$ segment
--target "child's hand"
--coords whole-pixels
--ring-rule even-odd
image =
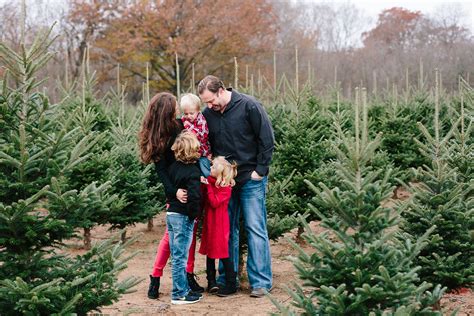
[[[206,178],[202,176],[200,178],[201,183],[206,184],[208,184],[208,182]]]

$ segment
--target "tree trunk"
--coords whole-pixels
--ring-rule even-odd
[[[304,243],[304,239],[303,239],[302,235],[304,232],[304,227],[300,225],[299,224],[296,237],[296,241],[298,244],[302,244]]]
[[[239,259],[238,272],[238,278],[241,279],[243,273],[244,265],[243,255],[243,251],[239,251],[239,257],[238,261]]]
[[[84,228],[84,235],[83,233],[84,239],[84,248],[89,250],[90,248],[91,250],[91,229],[89,228]]]
[[[152,231],[154,226],[153,219],[154,218],[150,218],[148,221],[147,225],[147,229],[148,231]]]
[[[125,243],[126,239],[126,235],[127,231],[125,230],[124,229],[121,235],[121,239],[122,243]]]

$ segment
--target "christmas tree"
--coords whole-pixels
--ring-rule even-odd
[[[412,194],[412,198],[408,203],[402,228],[406,232],[416,237],[425,233],[433,225],[437,225],[427,245],[415,259],[415,263],[421,266],[419,273],[422,280],[439,283],[451,289],[474,283],[474,245],[472,233],[474,229],[474,200],[472,195],[474,184],[472,180],[473,158],[471,130],[472,122],[472,109],[465,112],[463,101],[461,107],[460,119],[453,123],[449,132],[443,135],[443,130],[439,115],[438,85],[436,88],[435,113],[433,123],[434,130],[432,134],[424,124],[419,123],[419,127],[424,137],[424,142],[418,141],[419,148],[422,155],[431,162],[416,171],[416,179],[419,183],[408,188]],[[465,128],[465,121],[468,117],[468,129]]]
[[[164,208],[164,200],[158,200],[162,195],[160,182],[152,183],[153,177],[154,167],[150,165],[145,166],[139,162],[138,154],[137,137],[140,124],[139,112],[135,111],[131,112],[127,111],[124,100],[125,97],[123,89],[120,89],[112,101],[116,110],[114,115],[109,115],[111,127],[109,134],[113,144],[113,149],[110,153],[113,163],[108,170],[108,173],[112,175],[111,180],[113,184],[113,192],[122,198],[125,204],[123,208],[110,214],[107,220],[112,229],[116,228],[123,229],[122,240],[125,240],[126,234],[125,228],[130,225],[140,222],[146,222]]]
[[[319,235],[314,234],[306,221],[301,219],[306,228],[305,239],[315,252],[307,253],[294,244],[300,253],[295,260],[295,266],[303,285],[294,284],[295,290],[287,289],[293,300],[290,307],[273,300],[283,314],[323,315],[387,315],[442,314],[432,310],[431,306],[439,300],[444,290],[437,285],[432,292],[426,291],[433,286],[425,282],[420,283],[417,274],[418,268],[412,262],[427,240],[430,230],[413,243],[408,238],[405,243],[398,238],[397,225],[400,220],[401,209],[391,209],[382,205],[392,194],[393,188],[390,184],[390,169],[385,170],[375,169],[370,164],[381,142],[381,134],[377,135],[373,140],[369,140],[367,115],[365,101],[360,121],[359,102],[356,97],[354,132],[344,132],[340,125],[336,122],[340,143],[336,150],[338,159],[333,163],[340,184],[336,187],[330,188],[321,182],[319,189],[308,181],[310,188],[317,194],[318,204],[332,211],[328,214],[323,213],[310,204],[311,209],[322,219],[321,224],[328,231]]]
[[[89,253],[73,258],[65,254],[60,246],[65,239],[74,235],[74,227],[68,221],[70,212],[98,211],[114,203],[115,197],[108,191],[110,183],[100,185],[90,184],[81,190],[67,190],[67,174],[76,166],[89,158],[88,151],[95,142],[91,136],[82,137],[78,128],[70,128],[73,121],[72,117],[64,117],[58,106],[50,104],[48,98],[36,88],[42,83],[36,79],[36,74],[53,55],[48,50],[52,42],[48,33],[40,33],[29,49],[22,45],[18,53],[0,42],[0,60],[6,69],[5,76],[1,78],[0,103],[0,119],[2,130],[0,137],[0,249],[0,280],[0,315],[31,314],[36,315],[67,314],[75,313],[81,315],[93,310],[99,310],[100,306],[110,304],[139,281],[134,277],[118,282],[117,275],[125,266],[125,262],[131,257],[123,259],[124,245],[111,240],[96,245]]]

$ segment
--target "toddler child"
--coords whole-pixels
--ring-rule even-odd
[[[188,259],[188,254],[193,235],[194,221],[199,215],[201,209],[200,204],[201,193],[200,184],[200,170],[196,163],[200,156],[200,144],[196,136],[192,133],[188,131],[183,131],[177,137],[171,148],[177,160],[170,165],[169,170],[170,179],[175,187],[182,188],[187,190],[187,203],[180,202],[176,197],[168,201],[169,205],[166,218],[172,262],[172,280],[173,284],[171,296],[171,304],[185,304],[196,303],[202,298],[202,294],[190,291],[186,275],[185,266]]]
[[[231,197],[232,187],[236,184],[234,179],[237,174],[237,165],[229,163],[223,156],[219,156],[213,159],[210,171],[210,176],[206,179],[201,180],[205,183],[204,196],[204,215],[201,242],[199,253],[207,256],[206,269],[208,284],[208,293],[215,293],[223,297],[236,293],[236,272],[234,271],[232,262],[229,256],[229,243],[230,227],[228,211],[228,205]],[[216,274],[215,259],[220,259],[224,265],[226,285],[222,288],[218,287],[216,281]]]
[[[180,102],[180,106],[182,113],[181,121],[183,122],[184,128],[194,133],[197,137],[200,143],[200,152],[199,165],[203,176],[207,178],[209,176],[211,151],[210,144],[208,140],[209,132],[206,120],[200,110],[201,101],[200,101],[199,97],[191,93],[187,93],[182,96]]]

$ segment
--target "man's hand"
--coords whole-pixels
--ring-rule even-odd
[[[200,178],[200,182],[204,184],[208,184],[208,180],[204,177],[202,175]]]
[[[187,203],[187,190],[183,189],[178,189],[176,193],[176,198],[182,203]]]
[[[251,174],[251,179],[257,181],[259,181],[263,179],[263,177],[259,175],[256,171],[253,171]]]

